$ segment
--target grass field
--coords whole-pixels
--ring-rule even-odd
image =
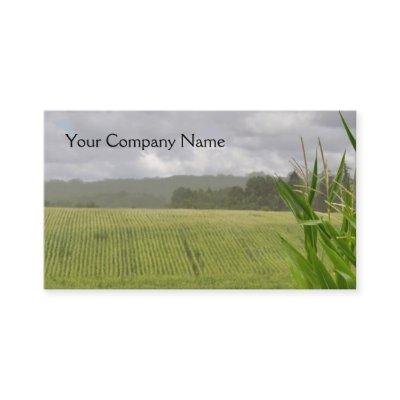
[[[276,212],[211,210],[91,209],[61,208],[45,208],[45,288],[290,288],[293,284],[283,248],[278,237],[278,232],[295,242],[301,243],[300,231],[291,213]]]

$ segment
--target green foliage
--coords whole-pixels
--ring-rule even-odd
[[[276,178],[276,187],[281,197],[287,206],[291,210],[303,232],[304,241],[302,251],[299,250],[284,237],[280,236],[289,258],[293,276],[299,288],[344,289],[352,289],[356,287],[356,219],[355,196],[355,181],[350,180],[345,160],[345,152],[333,180],[329,178],[328,168],[321,143],[319,142],[320,151],[324,169],[322,174],[318,174],[318,154],[316,154],[312,174],[308,173],[306,157],[304,161],[304,168],[300,168],[300,174],[303,178],[302,185],[299,185],[300,190],[296,190],[287,182],[280,178]],[[328,215],[323,215],[317,212],[313,206],[313,201],[318,189],[323,183],[326,189],[326,203]],[[356,140],[342,115],[339,114],[347,135],[354,148],[356,148]],[[304,145],[302,144],[304,157],[305,157]]]
[[[165,208],[169,205],[173,192],[180,187],[190,188],[192,190],[206,189],[217,190],[237,186],[244,188],[248,178],[228,175],[206,176],[188,176],[176,176],[161,178],[123,179],[109,179],[101,181],[91,182],[85,182],[76,179],[68,181],[54,180],[45,182],[45,200],[47,206],[62,207],[84,207],[88,204],[95,203],[98,207],[109,208]]]
[[[270,210],[287,210],[276,190],[273,177],[257,172],[244,177],[226,175],[208,176],[176,176],[164,178],[126,179],[115,179],[93,182],[83,182],[79,180],[63,181],[50,181],[45,183],[45,206],[85,208],[97,207],[108,208],[163,208],[218,209],[257,210],[267,206]]]
[[[251,176],[247,181],[245,188],[239,186],[235,186],[216,190],[206,189],[193,190],[181,187],[175,190],[171,199],[171,208],[207,209],[256,210],[270,210],[277,211],[286,210],[285,205],[280,198],[275,186],[273,177],[266,175]]]

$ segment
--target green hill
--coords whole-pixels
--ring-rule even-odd
[[[114,179],[92,182],[85,182],[78,180],[63,181],[61,180],[53,180],[45,182],[45,200],[47,205],[67,207],[85,207],[89,206],[108,207],[161,208],[165,207],[169,204],[172,194],[177,188],[182,187],[193,189],[221,189],[234,186],[239,186],[244,187],[248,178],[229,175],[203,176],[182,175],[163,178],[125,179]]]

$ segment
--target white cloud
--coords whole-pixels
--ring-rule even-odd
[[[69,179],[96,180],[110,178],[133,178],[190,174],[228,174],[243,175],[250,172],[262,170],[267,173],[287,174],[290,170],[289,159],[294,158],[301,159],[300,136],[304,137],[308,155],[313,158],[318,136],[323,142],[329,159],[334,169],[343,151],[347,149],[349,162],[354,165],[354,154],[345,135],[337,112],[47,112],[45,116],[45,179]],[[226,147],[219,149],[203,149],[181,148],[177,145],[170,151],[163,149],[149,149],[144,151],[137,149],[111,149],[104,146],[97,149],[79,148],[69,148],[65,133],[76,133],[85,138],[104,138],[111,132],[117,133],[120,137],[131,138],[179,138],[181,133],[194,133],[201,138],[226,138]],[[353,128],[355,123],[355,113],[345,113]]]

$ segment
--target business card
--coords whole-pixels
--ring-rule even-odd
[[[45,111],[45,248],[44,287],[50,289],[356,289],[356,112],[350,111]]]

